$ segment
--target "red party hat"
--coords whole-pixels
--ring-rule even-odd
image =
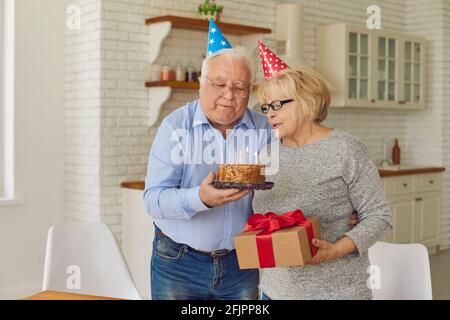
[[[281,71],[290,67],[280,58],[275,54],[266,46],[260,41],[258,41],[258,46],[265,78],[266,80],[271,79],[275,76]]]

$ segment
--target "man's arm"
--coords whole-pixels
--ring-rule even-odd
[[[160,219],[191,219],[196,213],[210,209],[201,201],[199,193],[200,186],[189,188],[180,188],[181,181],[183,174],[183,164],[174,163],[172,159],[172,151],[179,142],[171,139],[174,129],[165,119],[159,128],[150,152],[147,174],[145,182],[144,200],[147,211],[153,218]]]
[[[228,189],[222,190],[214,188],[213,184],[215,177],[213,172],[204,178],[200,186],[189,188],[180,188],[181,182],[183,175],[183,163],[176,164],[172,158],[172,152],[176,147],[180,148],[179,142],[175,139],[171,140],[174,129],[165,119],[159,129],[150,152],[146,182],[146,187],[144,193],[144,200],[147,211],[153,218],[160,219],[190,219],[199,212],[205,211],[217,206],[224,205],[231,202],[239,200],[249,194],[250,190]],[[182,150],[186,150],[186,146],[183,146]],[[190,139],[185,139],[182,141],[187,141]]]

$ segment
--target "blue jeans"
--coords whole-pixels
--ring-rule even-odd
[[[271,298],[267,296],[263,291],[261,295],[261,300],[271,300]]]
[[[195,251],[187,245],[177,243],[161,233],[158,227],[156,227],[151,260],[151,291],[153,300],[204,300],[208,299],[245,300],[258,300],[259,269],[252,269],[240,270],[235,250],[225,256],[215,258]]]

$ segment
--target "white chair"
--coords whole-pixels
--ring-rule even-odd
[[[432,290],[430,269],[428,252],[425,246],[418,244],[396,244],[381,242],[376,242],[368,251],[370,263],[376,270],[372,276],[379,276],[379,288],[372,287],[373,300],[432,300]]]
[[[104,223],[84,223],[78,224],[52,226],[48,233],[44,272],[43,291],[57,291],[135,300],[142,300],[134,284],[125,261],[110,229]]]

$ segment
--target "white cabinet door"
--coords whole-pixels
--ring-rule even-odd
[[[440,238],[441,193],[441,178],[440,174],[430,173],[432,174],[423,174],[383,178],[382,180],[393,217],[393,230],[384,237],[382,241],[397,243],[420,243],[429,248],[433,247],[436,249],[439,244]]]
[[[399,62],[398,48],[399,42],[394,33],[392,36],[384,35],[377,35],[375,45],[373,56],[376,56],[376,67],[374,75],[376,75],[376,81],[374,81],[375,89],[374,88],[375,105],[379,107],[396,107],[399,99]]]
[[[351,104],[355,104],[366,105],[370,103],[370,85],[369,81],[370,69],[370,36],[368,32],[359,32],[356,30],[349,30],[347,35],[348,37],[348,52],[347,56],[348,62],[348,75],[347,79],[348,83],[347,98]]]
[[[389,203],[391,207],[393,219],[393,230],[392,235],[387,235],[388,239],[395,243],[414,243],[414,215],[416,203],[415,198],[411,196],[400,196],[398,197],[394,197],[389,199]]]
[[[402,74],[401,81],[402,79],[401,94],[402,98],[400,102],[404,106],[401,108],[425,108],[425,45],[423,40],[419,38],[404,36],[401,42],[402,46],[401,49],[401,66]]]
[[[423,244],[426,246],[434,246],[439,244],[440,213],[441,198],[440,193],[418,193],[415,199],[415,214],[414,218],[415,222],[414,234],[415,241]]]

